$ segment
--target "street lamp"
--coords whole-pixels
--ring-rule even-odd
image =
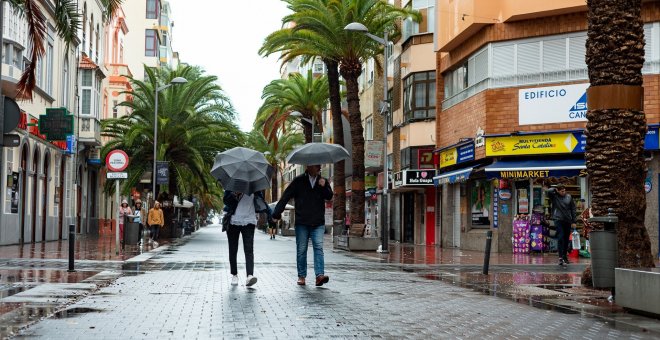
[[[312,119],[304,118],[302,113],[298,111],[294,111],[290,113],[289,116],[299,118],[303,121],[304,121],[311,124],[312,129],[311,134],[312,137],[311,142],[314,142],[314,136],[315,128],[314,119],[314,115],[312,115]]]
[[[156,175],[157,153],[157,142],[158,112],[158,108],[159,92],[160,92],[174,85],[178,85],[187,83],[187,79],[180,77],[176,77],[169,82],[171,83],[158,87],[157,85],[157,81],[156,79],[155,96],[154,124],[154,135],[153,158],[153,169],[152,182],[153,197],[154,203],[156,200]]]
[[[389,116],[388,93],[388,72],[388,50],[389,44],[388,37],[388,33],[385,29],[383,38],[374,35],[368,32],[368,28],[362,24],[357,22],[353,22],[347,25],[343,28],[348,31],[359,32],[365,35],[384,46],[383,85],[383,108],[382,113],[384,117],[383,132],[383,165],[384,183],[382,196],[381,215],[381,237],[382,241],[381,250],[382,253],[388,253],[388,248],[389,238],[387,218],[388,218],[388,190],[389,184],[387,158],[387,138],[388,130],[387,126]]]

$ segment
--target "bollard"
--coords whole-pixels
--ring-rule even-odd
[[[486,241],[486,247],[484,256],[483,273],[484,275],[488,275],[489,267],[490,254],[491,250],[492,235],[492,231],[490,229],[488,232],[487,230]]]
[[[69,248],[68,246],[69,253],[68,255],[69,259],[68,272],[75,272],[74,265],[74,258],[75,236],[75,225],[70,223],[69,228]]]

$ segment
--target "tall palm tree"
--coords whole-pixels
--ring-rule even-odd
[[[27,24],[27,31],[28,37],[31,47],[29,59],[32,61],[27,65],[17,85],[19,98],[30,100],[32,99],[32,93],[36,85],[36,76],[37,64],[42,61],[45,54],[45,45],[48,21],[38,0],[7,0],[13,10],[17,11],[22,14]],[[81,16],[78,10],[78,0],[54,0],[55,8],[54,16],[55,20],[55,24],[58,36],[65,42],[67,51],[71,44],[75,42],[81,25]],[[120,7],[123,0],[101,0],[105,15],[104,20],[111,19],[116,10]]]
[[[300,30],[296,28],[286,28],[285,26],[295,25],[297,17],[309,9],[315,11],[324,11],[328,6],[330,1],[284,0],[293,14],[283,17],[283,28],[270,34],[265,40],[258,53],[266,56],[275,53],[281,53],[280,58],[283,64],[298,59],[304,64],[309,63],[316,58],[320,58],[326,66],[329,88],[329,99],[332,121],[333,142],[345,147],[344,140],[340,91],[339,56],[331,54],[333,51],[330,39],[326,39],[323,33],[310,30]],[[344,220],[346,215],[345,166],[345,161],[342,160],[334,164],[333,175],[333,220]]]
[[[131,101],[126,101],[119,104],[130,108],[133,112],[125,117],[105,120],[102,124],[103,135],[112,138],[102,149],[103,155],[115,148],[120,148],[127,152],[132,159],[128,170],[130,177],[124,184],[124,192],[137,184],[145,171],[150,171],[153,163],[154,130],[154,90],[158,84],[164,84],[176,77],[183,77],[187,79],[187,83],[159,92],[157,159],[168,161],[170,168],[170,179],[168,187],[170,193],[180,192],[209,191],[214,187],[215,181],[210,175],[210,169],[218,152],[243,144],[244,136],[232,119],[234,114],[228,99],[223,93],[214,76],[203,75],[200,70],[190,66],[183,66],[176,70],[162,69],[158,71],[145,67],[147,77],[145,81],[131,79],[133,88]],[[191,177],[199,180],[198,189],[189,185]]]
[[[305,139],[307,143],[312,142],[312,131],[322,132],[321,115],[328,102],[328,80],[326,76],[314,77],[310,69],[306,77],[296,73],[290,74],[288,78],[274,80],[264,87],[262,97],[264,102],[258,111],[255,125],[262,128],[269,140],[273,140],[278,135],[279,131],[286,128],[286,122],[291,120],[291,112],[300,112],[304,118],[314,121],[316,127],[312,128],[311,123],[303,123]]]
[[[641,108],[625,108],[610,100],[604,107],[593,107],[590,102],[587,117],[587,144],[585,157],[592,188],[592,207],[594,215],[605,215],[611,207],[619,217],[618,235],[619,266],[624,268],[653,267],[654,263],[648,232],[644,224],[646,204],[646,195],[643,186],[646,173],[646,166],[644,158],[644,140],[647,129],[645,115]],[[620,85],[630,88],[641,90],[643,79],[641,70],[644,63],[644,24],[641,17],[641,0],[588,0],[588,36],[586,46],[586,59],[591,87],[590,98],[596,97],[597,91],[602,91],[603,86]]]
[[[279,177],[284,171],[285,160],[288,154],[297,146],[304,144],[303,135],[298,133],[286,133],[282,131],[278,132],[275,139],[270,140],[266,135],[261,128],[256,128],[248,134],[247,140],[247,144],[251,148],[265,154],[266,158],[275,170],[272,178],[271,187],[271,203],[278,200]]]
[[[352,174],[351,217],[352,223],[364,223],[365,188],[364,183],[364,142],[361,112],[360,113],[358,79],[361,73],[363,62],[382,54],[383,46],[363,34],[344,30],[345,25],[354,22],[359,22],[365,25],[372,34],[382,36],[386,30],[391,38],[396,39],[400,34],[395,23],[399,20],[408,17],[419,20],[420,16],[418,12],[394,7],[384,0],[286,0],[293,13],[284,19],[285,23],[295,24],[289,33],[293,52],[280,45],[273,48],[272,44],[267,46],[269,51],[288,51],[285,58],[291,58],[295,55],[305,55],[314,54],[338,62],[340,74],[346,82],[349,119],[352,138],[353,163]],[[341,120],[337,119],[340,127]]]

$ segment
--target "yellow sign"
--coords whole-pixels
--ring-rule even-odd
[[[528,155],[573,153],[578,145],[578,141],[575,137],[573,133],[559,133],[555,134],[544,134],[516,136],[490,137],[486,137],[486,156]]]
[[[449,149],[444,151],[440,153],[440,168],[441,168],[457,164],[457,149],[455,148],[451,148]]]

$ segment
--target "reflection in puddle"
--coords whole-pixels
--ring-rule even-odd
[[[59,311],[54,314],[53,313],[53,318],[61,319],[62,318],[69,318],[78,316],[82,314],[91,313],[96,313],[103,312],[103,310],[99,309],[80,307],[76,307],[78,308],[71,308]]]

